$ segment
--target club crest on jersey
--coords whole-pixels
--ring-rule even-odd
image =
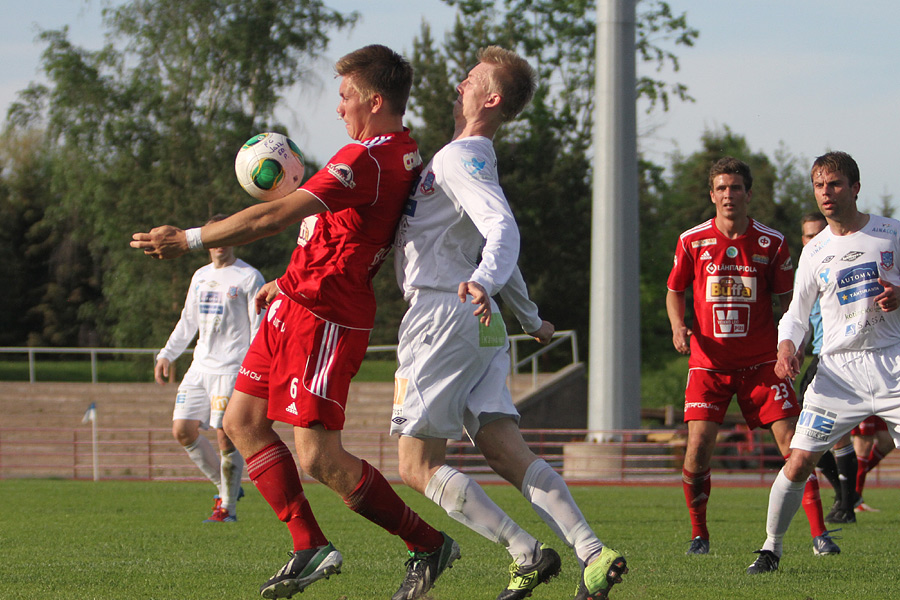
[[[430,195],[435,193],[435,176],[433,171],[429,171],[422,180],[422,181],[419,187],[420,190],[423,195]]]
[[[236,286],[230,286],[228,292],[227,291],[227,296],[229,299],[233,299],[237,298],[238,294],[238,287]]]
[[[884,251],[880,253],[881,255],[881,265],[884,269],[889,270],[894,266],[894,260],[893,251]]]
[[[760,236],[758,240],[758,243],[761,248],[768,248],[771,244],[771,239],[767,236]]]
[[[480,160],[476,157],[473,156],[467,159],[462,159],[462,164],[467,173],[474,179],[485,181],[490,179],[490,174],[484,170],[487,165],[486,160]]]
[[[341,184],[350,189],[355,188],[356,184],[354,180],[354,175],[352,170],[348,165],[341,163],[329,163],[326,168],[328,172],[338,180]]]
[[[726,251],[726,255],[730,258],[734,258],[738,256],[738,252],[737,248],[733,246],[729,246]]]

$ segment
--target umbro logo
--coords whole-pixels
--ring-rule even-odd
[[[294,402],[293,402],[286,408],[286,412],[290,413],[296,416],[298,413],[296,406]]]

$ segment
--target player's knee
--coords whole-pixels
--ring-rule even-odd
[[[173,422],[172,433],[175,440],[182,446],[188,446],[196,440],[200,432],[188,426],[184,421],[177,420]]]

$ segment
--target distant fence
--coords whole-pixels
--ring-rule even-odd
[[[0,354],[25,355],[28,363],[29,383],[37,383],[36,364],[38,355],[69,355],[88,356],[90,360],[91,383],[99,383],[98,358],[104,355],[143,355],[154,359],[160,349],[134,348],[106,348],[96,347],[74,348],[46,347],[8,347],[0,347]],[[551,343],[527,354],[521,359],[519,347],[521,342],[534,340],[531,336],[520,334],[510,336],[511,370],[512,374],[519,374],[524,366],[530,365],[534,388],[536,387],[540,364],[540,358],[556,348],[568,348],[570,355],[570,364],[578,363],[578,350],[576,333],[572,331],[555,332]],[[372,345],[368,347],[367,353],[396,353],[397,345]],[[186,355],[193,353],[193,347],[185,351]]]
[[[54,477],[90,480],[94,475],[94,449],[97,454],[97,477],[101,479],[181,480],[199,480],[202,476],[171,435],[171,429],[142,429],[98,428],[96,446],[92,442],[91,426],[74,428],[0,428],[0,478]],[[601,432],[582,430],[535,430],[522,431],[532,450],[573,483],[659,483],[680,484],[685,430],[626,430]],[[749,485],[768,485],[783,462],[768,433],[737,429],[724,431],[713,458],[713,467],[717,481]],[[386,433],[347,430],[343,436],[347,449],[380,469],[390,481],[397,482],[397,441]],[[484,483],[497,480],[479,452],[467,442],[450,442],[446,462]],[[892,452],[869,477],[866,485],[900,485],[900,459]],[[617,441],[598,443],[584,441],[597,434]],[[290,428],[279,431],[290,447]]]

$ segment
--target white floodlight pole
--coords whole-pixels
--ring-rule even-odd
[[[593,432],[637,428],[640,424],[639,225],[636,127],[635,0],[597,0],[597,25],[592,228],[591,258],[588,408],[588,428]],[[617,437],[612,434],[595,434],[591,436],[596,442]]]

